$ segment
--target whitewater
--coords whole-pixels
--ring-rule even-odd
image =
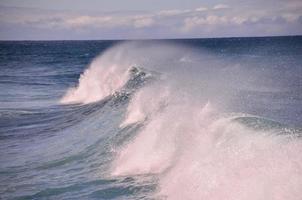
[[[283,200],[302,200],[302,95],[302,44],[301,37],[277,37],[273,38],[246,38],[178,40],[71,42],[1,43],[1,47],[0,98],[0,196],[4,199],[166,199],[170,200],[199,199],[262,200],[266,199]]]

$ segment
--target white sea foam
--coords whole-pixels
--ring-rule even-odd
[[[74,103],[90,103],[98,101],[114,93],[121,88],[122,88],[129,78],[129,70],[133,66],[135,66],[135,64],[131,58],[127,59],[127,49],[121,45],[112,48],[108,50],[103,54],[94,60],[90,65],[84,72],[80,77],[79,82],[77,87],[71,88],[69,89],[61,100],[61,103],[65,104]]]
[[[223,116],[208,103],[203,106],[191,104],[170,104],[151,118],[145,127],[139,132],[137,136],[120,150],[112,167],[112,176],[128,176],[140,174],[160,174],[158,196],[165,197],[169,199],[268,199],[300,199],[302,195],[302,158],[299,154],[302,150],[302,142],[296,138],[276,135],[272,132],[251,130],[232,120],[234,118]],[[138,112],[134,110],[130,106],[128,112]],[[158,112],[158,108],[153,111]]]
[[[186,50],[186,48],[175,48],[175,46],[162,43],[148,43],[148,44],[137,42],[126,42],[117,45],[107,50],[93,61],[80,77],[77,86],[69,89],[59,102],[64,104],[75,103],[81,103],[85,104],[98,101],[114,93],[123,87],[129,79],[129,71],[133,66],[138,67],[142,67],[148,70],[152,70],[160,68],[163,70],[170,67],[173,62],[180,62],[174,59],[181,56]],[[161,63],[160,66],[157,64]]]
[[[192,49],[163,44],[159,45],[134,43],[126,43],[113,48],[94,61],[81,77],[78,86],[70,90],[62,99],[62,103],[88,103],[100,100],[122,88],[129,78],[128,68],[134,65],[140,66],[146,69],[158,71],[164,77],[157,82],[140,89],[131,99],[126,112],[124,121],[120,125],[121,129],[135,123],[143,123],[136,136],[118,149],[111,171],[111,176],[129,176],[141,174],[156,174],[159,178],[157,196],[175,200],[180,199],[233,199],[243,200],[266,199],[282,199],[298,200],[302,198],[302,144],[301,139],[277,134],[273,130],[253,130],[234,120],[228,113],[233,111],[244,110],[246,106],[237,92],[243,90],[257,92],[278,90],[274,84],[266,81],[265,73],[259,73],[255,68],[246,68],[200,53],[196,55]],[[191,58],[189,62],[181,58]],[[262,104],[267,103],[262,98]]]
[[[234,101],[237,89],[248,88],[258,92],[262,86],[257,85],[257,77],[252,80],[242,69],[236,69],[236,73],[223,67],[217,67],[217,60],[209,64],[209,60],[205,60],[200,67],[188,66],[184,69],[182,64],[176,65],[165,71],[167,75],[165,80],[161,80],[160,84],[154,84],[137,92],[129,104],[122,127],[135,123],[144,122],[143,126],[134,138],[118,150],[111,171],[111,176],[129,176],[147,174],[155,174],[159,177],[158,190],[156,196],[174,200],[190,199],[194,200],[205,199],[218,200],[222,199],[241,200],[270,199],[283,200],[287,199],[298,200],[302,198],[302,140],[295,137],[275,133],[274,129],[258,130],[250,128],[234,120],[234,114],[227,114],[233,108],[238,109],[239,105]]]
[[[152,86],[146,87],[137,92],[133,98],[131,100],[127,109],[127,115],[125,119],[121,124],[122,125],[119,126],[124,127],[130,124],[139,123],[137,122],[142,122],[148,118],[152,117],[163,109],[168,103],[169,91],[169,87],[167,86],[162,86],[156,85],[158,86],[156,90],[154,90],[155,85],[150,85]]]

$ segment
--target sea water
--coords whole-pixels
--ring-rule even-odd
[[[266,37],[260,38],[192,39],[132,41],[0,41],[0,199],[165,199],[254,200],[259,199],[298,200],[302,198],[302,37]]]

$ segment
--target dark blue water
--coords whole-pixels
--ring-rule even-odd
[[[302,181],[301,137],[302,117],[302,37],[268,37],[256,38],[201,39],[130,41],[0,41],[0,199],[220,199],[225,195],[231,199],[302,199]],[[229,176],[241,170],[243,175]],[[256,174],[250,183],[248,177]],[[202,150],[193,146],[208,147]],[[256,183],[264,183],[250,189]],[[229,188],[218,184],[234,186]],[[265,191],[259,192],[264,187]]]

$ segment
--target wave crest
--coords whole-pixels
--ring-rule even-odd
[[[201,54],[197,57],[185,49],[153,47],[145,44],[136,46],[121,45],[108,51],[98,59],[92,63],[89,69],[84,72],[79,81],[79,86],[70,90],[62,100],[63,103],[77,102],[82,103],[88,103],[100,100],[118,91],[135,91],[129,102],[124,119],[120,126],[121,130],[128,126],[138,124],[135,137],[130,137],[126,144],[118,149],[111,170],[111,176],[128,176],[156,174],[159,178],[158,195],[174,200],[185,199],[300,199],[302,188],[302,160],[300,154],[302,150],[302,143],[300,139],[288,133],[279,134],[284,130],[276,123],[258,118],[244,117],[248,116],[244,109],[246,103],[256,103],[249,99],[242,103],[241,91],[261,91],[257,69],[252,77],[257,77],[252,80],[248,79],[250,72],[247,68],[232,65],[210,56]],[[138,90],[137,85],[141,85],[148,76],[148,72],[158,71],[166,76]],[[182,58],[189,55],[190,62],[174,58]],[[144,69],[136,68],[130,66],[143,66]],[[146,58],[146,62],[141,62],[141,58]],[[235,114],[239,111],[243,110],[242,114]]]

